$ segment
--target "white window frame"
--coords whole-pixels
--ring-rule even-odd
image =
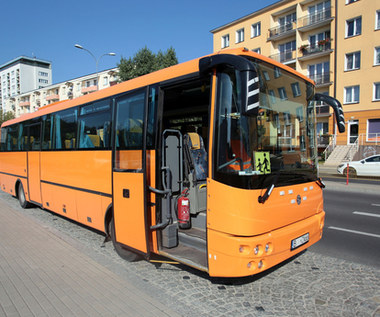
[[[380,30],[380,10],[378,10],[376,11],[375,20],[375,30]]]
[[[230,36],[231,35],[227,34],[221,37],[221,47],[222,49],[230,46]]]
[[[261,35],[261,22],[258,22],[251,25],[251,38],[257,37]]]
[[[298,82],[294,82],[296,83],[291,83],[292,93],[293,93],[293,97],[297,97],[301,96],[301,94],[300,87]]]
[[[348,38],[360,35],[362,34],[362,18],[360,15],[359,17],[351,18],[353,19],[346,20],[346,38]],[[354,24],[354,31],[352,35],[348,35],[348,24],[351,22],[355,23]],[[357,33],[357,22],[360,18],[361,24],[361,26],[360,33]]]
[[[373,85],[373,101],[380,101],[380,82],[375,82]],[[378,97],[377,99],[376,96],[376,90],[377,88],[379,92]]]
[[[375,47],[374,50],[374,66],[380,65],[380,45],[379,47]],[[379,60],[377,60],[377,58],[379,55]]]
[[[244,42],[244,28],[242,28],[238,30],[235,33],[235,41],[236,45],[238,43]]]
[[[345,71],[349,71],[356,70],[360,69],[361,65],[361,51],[355,51],[357,52],[353,52],[345,54]],[[348,68],[348,59],[351,54],[353,59],[352,64],[352,68]],[[356,66],[357,60],[359,60],[359,64],[357,68]]]
[[[350,86],[344,87],[344,104],[355,104],[360,102],[360,86],[358,85],[352,85],[354,86]],[[351,91],[351,99],[349,100],[347,100],[348,92],[349,91]]]

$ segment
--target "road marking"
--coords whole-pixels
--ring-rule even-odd
[[[354,211],[353,214],[361,215],[366,216],[376,217],[380,218],[380,215],[378,214],[369,213],[365,212]]]
[[[380,204],[372,204],[370,205],[380,207]]]
[[[378,238],[380,238],[380,235],[376,234],[369,233],[353,230],[331,226],[327,228],[329,229],[336,230],[345,232],[357,234],[362,235]]]

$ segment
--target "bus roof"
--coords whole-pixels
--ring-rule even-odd
[[[190,61],[179,64],[138,77],[104,89],[73,99],[59,101],[42,107],[32,113],[25,114],[17,118],[4,122],[1,126],[6,126],[54,112],[70,108],[76,106],[81,105],[105,98],[116,95],[145,86],[166,81],[175,78],[198,72],[199,70],[199,61],[202,57]],[[311,83],[315,84],[311,79],[289,67],[264,56],[251,51],[245,48],[237,48],[224,50],[206,56],[210,56],[220,54],[243,55],[248,55],[264,61],[286,70]]]

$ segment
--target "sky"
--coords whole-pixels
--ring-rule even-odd
[[[210,53],[214,50],[211,30],[235,20],[278,1],[279,0],[217,0],[194,0],[190,1],[156,0],[67,0],[63,1],[49,0],[14,0],[10,1],[2,1],[0,12],[0,66],[19,56],[34,57],[52,62],[53,83],[62,82],[96,72],[96,61],[86,51],[73,47],[78,43],[93,53],[97,59],[103,54],[113,52],[116,56],[103,56],[99,61],[99,71],[116,67],[121,57],[129,58],[145,46],[155,53],[160,50],[165,51],[171,46],[175,49],[179,62],[184,62]]]

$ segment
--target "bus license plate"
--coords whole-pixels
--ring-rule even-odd
[[[294,250],[299,247],[305,244],[309,241],[309,233],[307,233],[297,238],[292,240],[291,243],[291,250]]]

